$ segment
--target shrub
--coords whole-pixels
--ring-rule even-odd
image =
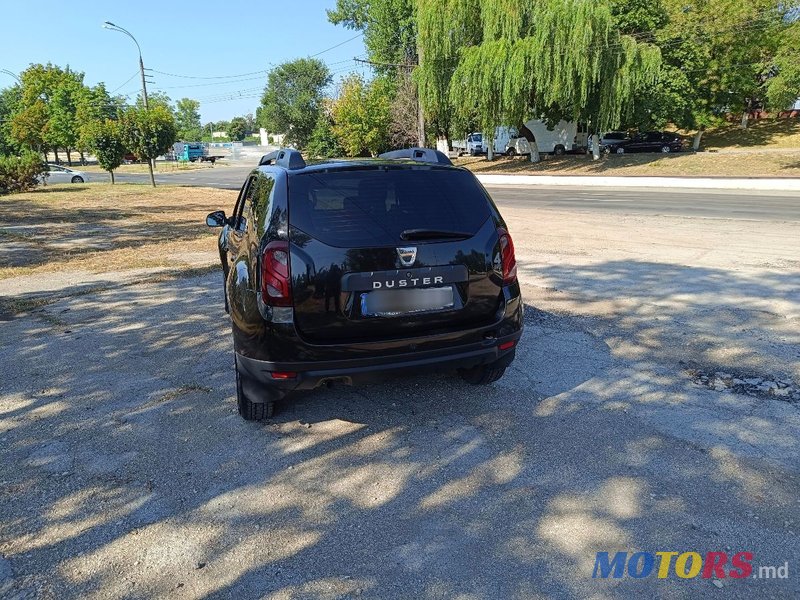
[[[40,156],[31,152],[18,156],[0,156],[0,195],[22,191],[30,190],[41,182],[37,177],[44,172],[45,166]]]

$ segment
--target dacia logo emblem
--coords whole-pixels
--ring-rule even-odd
[[[400,247],[396,248],[400,261],[402,265],[407,267],[411,266],[416,262],[417,247]]]

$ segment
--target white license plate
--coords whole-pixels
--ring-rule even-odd
[[[361,294],[361,300],[362,316],[392,316],[413,313],[435,311],[454,307],[454,295],[452,286],[432,288],[416,288],[397,290],[376,290]]]

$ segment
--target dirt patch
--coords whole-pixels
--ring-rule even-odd
[[[235,192],[217,189],[164,187],[154,189],[137,185],[92,184],[84,186],[50,186],[29,193],[7,196],[0,204],[0,239],[12,241],[17,251],[3,251],[0,255],[0,280],[24,275],[52,273],[68,270],[81,270],[95,273],[153,267],[200,267],[211,264],[215,259],[214,237],[204,223],[205,214],[216,209],[231,209],[235,200]]]

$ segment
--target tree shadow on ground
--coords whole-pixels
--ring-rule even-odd
[[[712,452],[661,434],[625,410],[637,396],[647,396],[653,405],[669,403],[677,395],[670,380],[642,381],[612,402],[602,395],[619,382],[607,344],[586,332],[577,319],[527,308],[527,329],[511,372],[493,387],[474,388],[446,374],[395,380],[379,385],[304,393],[271,423],[246,423],[235,414],[230,334],[221,306],[218,276],[212,275],[61,300],[42,312],[4,323],[1,356],[6,369],[0,396],[0,514],[0,549],[10,562],[14,577],[1,588],[64,597],[149,597],[153,596],[323,598],[363,595],[393,598],[648,596],[696,597],[708,588],[708,581],[664,582],[657,579],[600,581],[590,579],[596,550],[748,548],[760,530],[796,513],[797,480],[778,479],[720,448]],[[797,539],[777,528],[771,541],[783,557],[798,555]],[[697,422],[711,429],[728,424],[721,416],[707,412]],[[739,515],[756,510],[762,521],[738,522]],[[772,549],[762,556],[767,565],[779,558]],[[752,595],[759,585],[743,581],[741,588]]]

